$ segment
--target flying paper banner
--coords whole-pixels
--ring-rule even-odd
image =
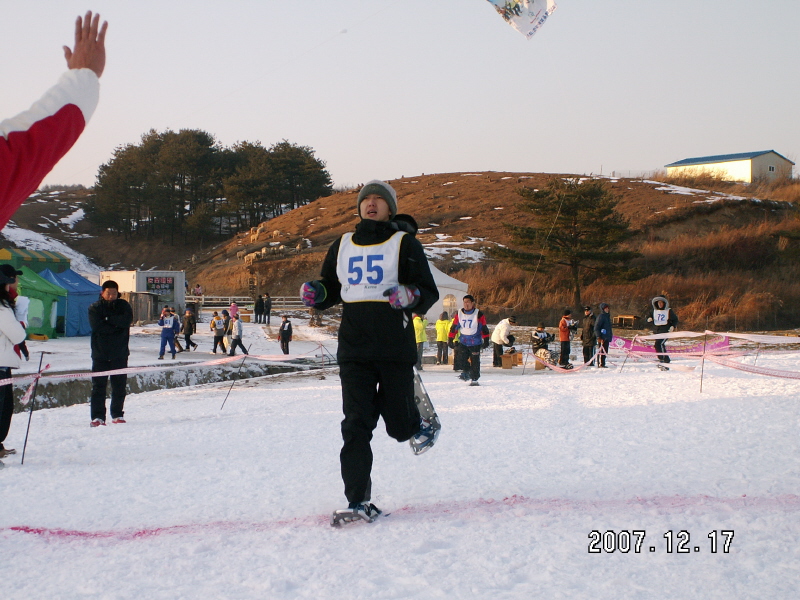
[[[555,0],[488,0],[495,8],[498,13],[513,27],[530,39],[544,23],[550,14],[556,10]]]

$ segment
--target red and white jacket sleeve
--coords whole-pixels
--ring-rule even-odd
[[[0,229],[4,227],[24,200],[37,189],[42,180],[73,145],[83,131],[95,109],[99,98],[99,78],[91,69],[74,69],[68,71],[29,109],[12,118],[0,121]]]

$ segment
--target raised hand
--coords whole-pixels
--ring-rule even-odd
[[[74,49],[64,46],[64,53],[69,69],[89,68],[100,78],[104,70],[106,59],[106,55],[104,42],[108,23],[104,22],[98,30],[100,17],[99,13],[94,15],[89,10],[83,18],[78,17],[75,26],[75,42]]]

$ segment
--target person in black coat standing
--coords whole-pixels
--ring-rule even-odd
[[[280,347],[284,354],[289,354],[289,343],[292,339],[292,325],[287,316],[282,314],[282,322],[279,331],[279,335]]]
[[[595,347],[597,343],[597,338],[594,330],[596,319],[592,311],[591,306],[583,306],[584,314],[584,319],[582,325],[581,337],[584,365],[590,362],[595,354]]]
[[[91,330],[91,344],[92,372],[101,372],[126,368],[129,354],[129,333],[133,318],[132,308],[127,301],[119,297],[118,283],[109,280],[103,283],[99,300],[89,306],[88,313]],[[92,377],[91,408],[91,426],[95,427],[106,424],[106,389],[109,376]],[[123,407],[126,393],[127,374],[111,375],[111,400],[110,411],[113,423],[125,423]]]
[[[262,295],[258,295],[258,297],[255,302],[254,307],[255,321],[257,325],[263,322],[264,310],[265,307],[264,302]]]
[[[601,311],[595,322],[595,333],[598,342],[598,346],[602,346],[602,350],[598,350],[599,356],[596,362],[596,366],[600,368],[606,368],[606,358],[613,335],[612,323],[610,315],[610,306],[606,303],[600,303],[599,307]]]
[[[269,293],[266,293],[264,299],[264,314],[262,318],[262,324],[264,321],[266,318],[266,324],[270,324],[272,304],[272,299]]]

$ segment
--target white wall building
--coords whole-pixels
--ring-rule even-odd
[[[157,310],[159,314],[165,305],[167,305],[178,311],[179,316],[185,308],[185,271],[142,271],[136,270],[134,271],[100,271],[100,282],[101,286],[106,280],[113,280],[118,284],[120,292],[148,292],[158,296]]]
[[[751,183],[755,180],[771,180],[777,178],[791,178],[794,163],[773,150],[764,151],[690,158],[665,165],[669,177],[685,175],[697,175],[703,173],[712,174],[728,181]]]

